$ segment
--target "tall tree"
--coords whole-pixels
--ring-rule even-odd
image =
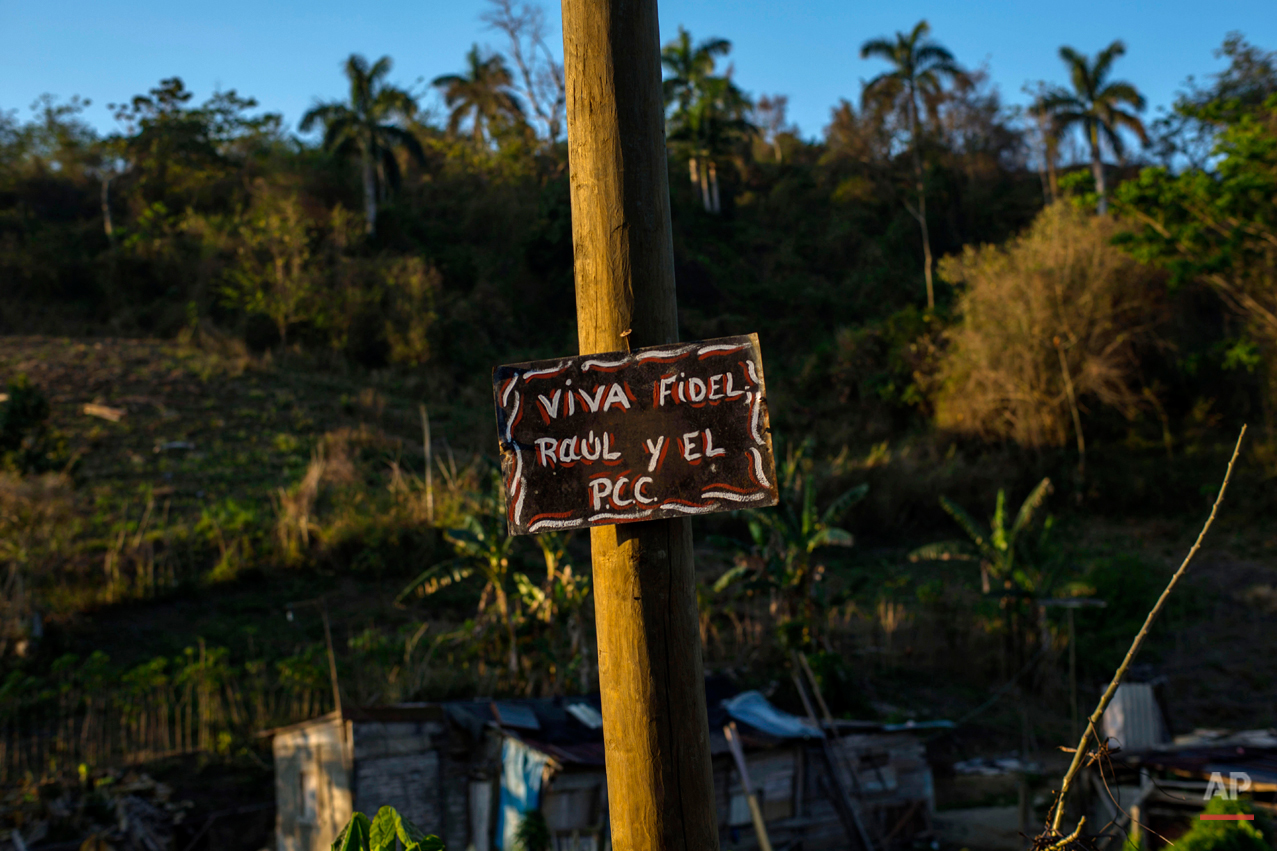
[[[933,261],[927,220],[925,175],[920,147],[920,108],[926,108],[933,119],[943,94],[945,81],[960,82],[966,79],[965,72],[959,67],[950,51],[929,37],[930,25],[921,19],[909,33],[896,32],[895,39],[881,38],[868,40],[861,46],[861,58],[881,58],[894,66],[866,84],[863,91],[863,102],[884,101],[904,112],[909,134],[909,145],[912,155],[917,200],[916,205],[906,205],[921,227],[924,256],[924,272],[928,309],[934,308]]]
[[[1058,87],[1049,90],[1035,102],[1034,111],[1052,116],[1055,132],[1061,135],[1075,126],[1081,127],[1090,149],[1092,170],[1099,198],[1098,211],[1103,215],[1107,209],[1107,187],[1102,156],[1102,138],[1107,141],[1114,154],[1121,159],[1126,149],[1119,129],[1125,128],[1135,133],[1143,143],[1148,144],[1148,137],[1142,121],[1132,112],[1121,109],[1124,104],[1137,112],[1145,109],[1145,100],[1132,83],[1108,80],[1114,61],[1126,53],[1123,41],[1115,40],[1092,60],[1068,46],[1060,47],[1059,55],[1069,70],[1073,91]]]
[[[387,186],[397,186],[400,180],[400,172],[394,149],[403,148],[418,164],[424,164],[425,156],[419,141],[403,124],[415,115],[417,108],[416,100],[406,90],[387,84],[386,79],[393,65],[390,57],[384,56],[371,66],[363,55],[352,54],[343,66],[350,85],[349,103],[331,102],[315,106],[303,116],[300,127],[305,132],[322,123],[324,129],[323,149],[343,154],[358,154],[361,165],[367,235],[374,235],[378,206]]]
[[[688,155],[690,179],[694,190],[700,193],[705,210],[717,213],[720,209],[716,160],[728,151],[736,141],[752,132],[754,127],[745,119],[751,108],[749,100],[731,80],[731,74],[715,75],[715,57],[728,55],[732,46],[728,40],[713,37],[694,45],[687,30],[680,26],[679,35],[662,49],[662,65],[668,74],[663,83],[666,107],[674,107],[668,123],[669,139],[684,149]]]
[[[242,168],[249,152],[277,136],[281,121],[278,114],[248,114],[259,104],[252,98],[240,97],[235,90],[217,92],[201,105],[192,105],[192,95],[179,77],[164,79],[145,95],[134,96],[129,103],[107,105],[123,128],[122,136],[114,144],[123,168],[129,169],[136,199],[147,205],[161,205],[170,210],[213,204],[229,208],[235,204],[242,184]]]
[[[676,114],[689,111],[702,90],[705,80],[713,76],[715,68],[715,57],[727,55],[731,49],[731,41],[720,38],[711,38],[694,45],[690,33],[680,25],[678,36],[663,47],[661,54],[662,66],[670,74],[663,81],[664,94],[667,105],[674,104]]]
[[[493,136],[494,127],[506,121],[522,122],[524,117],[522,109],[512,91],[513,76],[500,55],[495,53],[485,58],[474,44],[466,56],[466,71],[462,74],[441,75],[432,81],[432,85],[440,89],[450,110],[449,133],[456,133],[461,124],[469,117],[472,121],[472,132],[476,144],[482,145]]]
[[[1228,357],[1250,369],[1260,367],[1263,382],[1265,413],[1270,433],[1277,433],[1277,206],[1272,202],[1277,195],[1277,93],[1261,104],[1249,106],[1226,91],[1217,100],[1177,105],[1176,109],[1191,110],[1218,127],[1209,161],[1211,169],[1191,168],[1175,171],[1165,168],[1145,168],[1138,177],[1116,188],[1114,202],[1125,220],[1138,226],[1119,239],[1137,259],[1168,269],[1173,285],[1199,280],[1212,288],[1245,323],[1243,335]]]

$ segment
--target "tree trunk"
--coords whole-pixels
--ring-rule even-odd
[[[680,518],[591,528],[599,668],[613,846],[617,851],[718,851],[718,836],[695,590],[690,520]],[[656,0],[563,0],[571,204],[580,353],[608,352],[677,341],[678,332]]]
[[[699,169],[698,159],[692,156],[689,160],[689,169],[690,181],[694,194],[699,194],[700,190]]]
[[[1098,135],[1098,128],[1092,128],[1089,141],[1091,150],[1092,168],[1098,199],[1097,211],[1101,216],[1107,213],[1107,191],[1104,168],[1102,160]]]
[[[710,192],[708,168],[706,162],[702,160],[699,164],[699,178],[703,208],[708,212],[712,212],[712,205]]]
[[[712,160],[709,161],[709,172],[711,192],[711,198],[712,212],[716,214],[721,213],[721,208],[719,190],[719,185],[716,168],[716,163]]]
[[[113,232],[113,225],[110,207],[109,188],[111,177],[106,175],[101,182],[101,190],[100,201],[103,220],[104,231],[109,243],[114,245]]]
[[[366,222],[366,233],[369,237],[374,235],[377,212],[376,180],[374,168],[373,153],[370,149],[372,145],[366,145],[362,160],[362,175]]]
[[[1048,139],[1046,146],[1047,164],[1047,170],[1051,201],[1054,202],[1059,196],[1059,191],[1057,167],[1058,153],[1058,140],[1053,137]]]
[[[928,310],[934,310],[935,304],[932,270],[933,262],[927,220],[925,182],[918,135],[917,107],[912,92],[910,94],[909,107],[913,161],[915,173],[916,189],[918,196],[918,220],[921,229],[924,255],[924,275]]]

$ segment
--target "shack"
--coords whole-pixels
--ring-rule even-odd
[[[427,832],[438,834],[449,848],[508,851],[524,815],[539,809],[551,833],[555,851],[608,851],[610,844],[601,713],[597,696],[545,699],[462,701],[347,710],[272,731],[275,763],[278,851],[326,851],[354,811],[370,812],[390,804]],[[745,791],[723,729],[734,721],[744,748],[746,765],[773,847],[811,850],[847,848],[854,821],[880,851],[906,847],[930,834],[934,803],[932,777],[917,727],[842,722],[832,731],[777,709],[756,691],[739,692],[712,679],[707,687],[715,793],[722,845],[744,851],[758,847]]]
[[[1234,731],[1200,729],[1155,746],[1115,752],[1110,769],[1102,777],[1099,768],[1091,768],[1085,780],[1090,792],[1088,822],[1109,826],[1104,833],[1112,838],[1109,847],[1120,847],[1128,831],[1136,836],[1145,831],[1144,846],[1156,849],[1186,833],[1213,796],[1249,797],[1255,810],[1277,817],[1277,730],[1266,729]]]

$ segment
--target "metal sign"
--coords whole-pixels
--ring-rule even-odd
[[[756,334],[751,335],[503,366],[494,369],[493,382],[510,533],[526,534],[776,505],[777,491],[763,370]]]

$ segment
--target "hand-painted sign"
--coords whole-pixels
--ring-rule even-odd
[[[510,533],[525,534],[775,505],[777,492],[762,363],[756,334],[619,352],[501,366],[494,370],[493,379]]]

